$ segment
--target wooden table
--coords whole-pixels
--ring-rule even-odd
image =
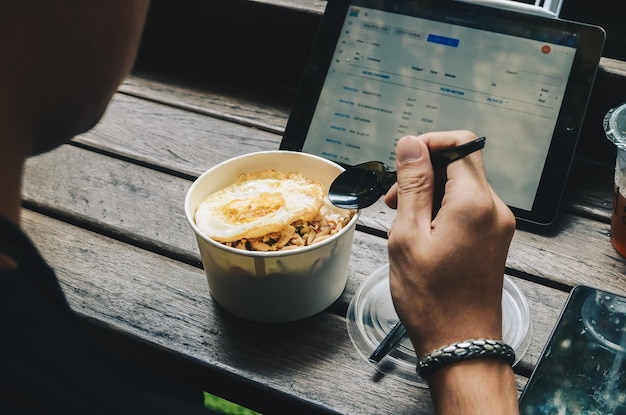
[[[263,325],[243,321],[220,309],[210,296],[193,233],[184,218],[183,203],[187,190],[196,176],[225,159],[255,151],[277,149],[289,112],[288,95],[280,91],[205,82],[200,86],[159,74],[137,71],[123,83],[99,126],[70,143],[28,162],[23,190],[23,226],[56,270],[71,305],[101,337],[146,364],[264,413],[426,414],[432,412],[428,389],[407,385],[393,376],[382,376],[357,353],[346,330],[345,312],[355,292],[373,270],[387,262],[385,234],[395,214],[380,202],[363,212],[356,232],[347,286],[341,298],[329,309],[304,321],[283,325]],[[523,388],[545,344],[572,286],[584,284],[626,295],[626,260],[613,249],[608,236],[612,196],[612,164],[577,158],[556,228],[548,234],[517,230],[507,259],[507,272],[527,297],[532,315],[532,343],[516,369],[519,391]]]

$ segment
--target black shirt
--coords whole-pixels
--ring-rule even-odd
[[[0,376],[0,413],[114,414],[210,413],[203,408],[202,391],[189,388],[129,362],[97,342],[85,328],[84,324],[69,306],[54,272],[46,263],[28,237],[12,222],[0,216]]]

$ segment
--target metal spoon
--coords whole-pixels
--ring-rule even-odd
[[[331,203],[338,207],[346,209],[362,209],[370,206],[376,202],[381,196],[385,194],[397,179],[396,172],[388,170],[382,161],[370,161],[349,167],[334,180],[330,187],[328,196]],[[444,169],[450,163],[483,148],[485,144],[485,137],[480,137],[468,143],[432,154],[431,161],[435,170]]]

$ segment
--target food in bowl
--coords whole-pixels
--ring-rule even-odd
[[[196,226],[208,237],[227,246],[250,251],[273,251],[293,249],[318,243],[340,231],[350,220],[355,212],[337,208],[330,204],[325,196],[323,185],[318,181],[309,179],[297,172],[285,172],[270,169],[249,173],[243,173],[236,182],[209,195],[200,204],[195,213]]]
[[[274,169],[284,172],[299,172],[303,177],[317,180],[323,185],[324,195],[333,181],[344,169],[339,165],[327,159],[303,152],[273,150],[246,154],[229,159],[214,166],[198,177],[188,190],[184,204],[185,215],[195,235],[212,298],[224,309],[238,316],[252,321],[266,323],[281,323],[299,320],[321,312],[335,302],[341,295],[347,283],[353,243],[359,212],[340,212],[351,214],[351,219],[341,230],[319,243],[296,249],[283,249],[268,252],[236,249],[210,238],[196,223],[195,216],[201,203],[210,195],[235,183],[242,174]]]

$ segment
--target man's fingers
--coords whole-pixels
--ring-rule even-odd
[[[393,209],[397,209],[397,182],[391,186],[391,187],[386,194],[384,198],[384,201],[387,206]]]

